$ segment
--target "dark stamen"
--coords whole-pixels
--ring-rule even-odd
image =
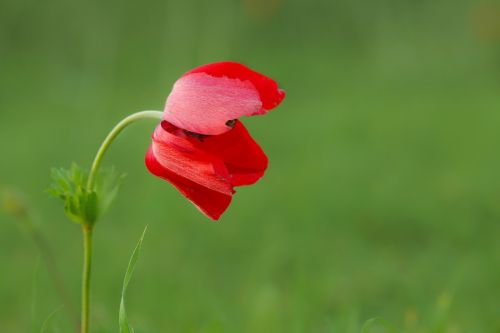
[[[201,134],[185,130],[184,129],[185,134],[191,137],[197,138],[199,140],[203,142],[203,141],[208,135]]]
[[[236,123],[237,120],[235,119],[231,119],[233,120],[230,120],[225,123],[226,125],[227,126],[233,128],[235,127]]]

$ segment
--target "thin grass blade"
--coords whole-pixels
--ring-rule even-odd
[[[52,319],[64,306],[60,306],[60,307],[51,312],[44,321],[41,327],[40,333],[44,333],[46,332],[50,322]]]
[[[119,323],[120,333],[134,333],[134,329],[132,327],[129,323],[128,318],[125,307],[125,298],[126,292],[140,254],[144,237],[147,230],[147,226],[146,226],[135,248],[129,261],[123,283],[120,305],[119,314]]]

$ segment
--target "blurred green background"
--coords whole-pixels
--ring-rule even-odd
[[[113,165],[128,174],[118,200],[96,229],[93,286],[92,333],[117,332],[117,316],[122,278],[131,252],[146,223],[149,227],[141,258],[128,293],[128,310],[137,332],[305,332],[358,333],[366,319],[381,316],[404,332],[500,332],[500,1],[459,0],[347,0],[325,1],[287,0],[165,0],[126,1],[122,0],[0,0],[0,186],[20,189],[28,199],[54,251],[75,303],[79,300],[81,253],[81,228],[65,219],[60,202],[44,192],[50,183],[49,169],[75,162],[88,167],[103,137],[118,120],[133,112],[146,109],[161,109],[173,83],[184,72],[203,63],[224,60],[237,60],[278,80],[288,97],[276,111],[244,121],[270,158],[270,169],[257,185],[239,189],[229,210],[217,224],[204,217],[170,185],[150,175],[142,162],[155,121],[145,121],[126,130],[105,158],[104,165]],[[43,266],[35,279],[38,251],[14,218],[4,214],[0,218],[0,328],[5,333],[38,331],[47,315],[61,304]],[[65,310],[55,315],[46,332],[71,332]]]

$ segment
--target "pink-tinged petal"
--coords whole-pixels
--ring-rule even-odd
[[[256,143],[242,123],[238,120],[234,125],[233,129],[221,135],[207,137],[202,140],[190,137],[189,139],[194,146],[208,154],[215,156],[223,162],[229,174],[229,180],[233,186],[249,185],[254,183],[262,177],[268,166],[268,159],[261,147]]]
[[[244,81],[250,81],[258,91],[262,102],[262,110],[258,113],[260,114],[272,109],[279,105],[285,96],[285,92],[279,88],[277,83],[272,79],[255,71],[240,63],[227,61],[229,62],[218,62],[205,65],[196,68],[186,73],[185,76],[195,73],[205,73],[211,76],[218,77],[225,77],[237,79]]]
[[[258,92],[250,82],[224,77],[217,78],[204,73],[196,73],[179,78],[167,100],[165,108],[164,119],[178,127],[196,133],[211,135],[221,134],[232,128],[225,124],[229,120],[238,118],[245,115],[249,116],[255,114],[261,109],[262,105]]]
[[[208,189],[228,195],[230,195],[234,192],[231,184],[229,180],[229,173],[223,162],[217,158],[204,152],[189,141],[181,130],[174,128],[183,135],[169,132],[169,130],[172,125],[166,122],[162,122],[155,130],[153,134],[153,141],[151,149],[158,163],[164,168],[168,170]]]
[[[230,203],[232,198],[231,194],[222,193],[208,188],[173,172],[159,163],[153,151],[153,147],[150,147],[146,155],[145,161],[147,167],[151,173],[171,183],[201,211],[213,220],[218,220],[224,211],[226,210]]]
[[[164,115],[164,119],[178,127],[192,132],[209,135],[216,135],[224,133],[232,129],[226,123],[230,120],[237,119],[243,116],[249,116],[263,114],[280,104],[285,96],[284,90],[279,89],[275,81],[241,64],[233,62],[220,62],[199,67],[186,73],[175,83],[166,103]]]

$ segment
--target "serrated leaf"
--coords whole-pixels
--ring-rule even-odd
[[[97,180],[95,188],[91,191],[86,188],[86,184],[88,176],[88,171],[81,169],[77,164],[74,164],[68,169],[61,168],[52,170],[51,175],[53,182],[48,190],[48,193],[63,200],[66,214],[72,221],[82,224],[94,224],[98,219],[109,207],[116,195],[122,182],[124,175],[118,172],[114,169],[106,169],[98,173]]]
[[[72,166],[68,169],[61,168],[57,169],[52,169],[51,176],[53,182],[48,190],[50,194],[63,200],[66,214],[72,221],[79,223],[92,223],[96,220],[89,220],[93,215],[89,213],[90,208],[87,208],[88,196],[93,194],[85,190],[86,172],[82,171],[76,164],[72,164]]]
[[[122,184],[125,177],[125,174],[118,171],[114,168],[107,168],[100,171],[97,177],[95,189],[99,198],[99,214],[104,214],[108,210],[115,198]]]
[[[132,327],[129,323],[128,318],[125,307],[125,298],[126,292],[140,254],[144,237],[147,230],[147,226],[146,226],[133,252],[128,264],[123,283],[120,305],[119,314],[119,323],[120,333],[134,333],[134,329]]]

